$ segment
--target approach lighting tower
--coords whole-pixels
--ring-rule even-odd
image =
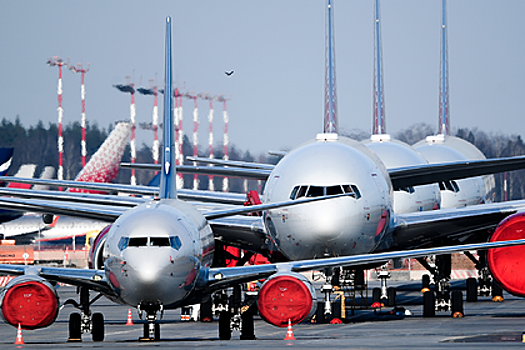
[[[154,138],[152,150],[152,155],[154,162],[154,164],[158,164],[159,158],[159,150],[160,146],[158,138],[158,87],[153,84],[153,79],[151,79],[149,84],[153,86],[149,89],[143,88],[138,88],[137,91],[144,95],[154,95],[154,103],[152,115],[152,123],[151,128],[154,133]],[[159,172],[155,172],[155,176],[156,174]]]
[[[134,84],[129,82],[130,77],[126,76],[128,83],[124,85],[118,84],[113,86],[120,91],[126,93],[130,93],[131,97],[130,108],[131,130],[131,140],[130,145],[131,163],[134,164],[136,157],[136,144],[135,140],[136,122],[135,118],[136,114],[135,103],[135,96],[134,98],[135,91]],[[131,185],[136,185],[136,181],[135,170],[133,167],[131,170]]]
[[[88,62],[88,68],[84,69],[81,63],[78,63],[76,67],[72,65],[68,67],[72,72],[77,73],[81,73],[81,121],[82,135],[81,146],[82,164],[85,168],[86,162],[87,149],[86,140],[86,124],[85,101],[85,86],[84,82],[85,78],[85,73],[89,72],[90,64]]]
[[[175,138],[176,160],[176,165],[183,165],[183,123],[182,125],[183,118],[182,95],[179,89],[175,88],[174,92],[175,104],[174,114],[175,120],[175,126],[176,134]],[[181,190],[184,186],[183,175],[179,172],[177,175],[177,188]]]
[[[194,157],[198,157],[198,135],[199,123],[198,108],[197,95],[191,95],[193,96],[189,96],[194,100],[193,121],[194,125],[193,132],[193,155]],[[198,190],[199,184],[198,174],[194,174],[193,183],[193,190]],[[197,164],[195,161],[194,163],[195,167]]]
[[[63,126],[62,125],[63,114],[62,101],[62,66],[66,65],[67,66],[69,62],[64,62],[59,56],[55,56],[46,62],[50,66],[58,66],[59,70],[59,75],[57,91],[58,99],[58,143],[59,163],[57,175],[58,180],[63,180],[63,175],[64,174],[63,167],[63,163],[64,143],[62,133]]]
[[[208,116],[209,128],[209,136],[208,140],[209,152],[209,159],[214,159],[213,144],[214,140],[213,131],[213,121],[214,117],[213,102],[213,98],[206,94],[206,95],[202,96],[203,99],[208,100],[209,100],[209,104],[210,108]],[[208,178],[209,179],[208,184],[208,190],[212,191],[216,190],[214,188],[213,176],[209,175]]]

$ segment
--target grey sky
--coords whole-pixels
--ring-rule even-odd
[[[44,62],[54,55],[69,57],[72,64],[91,62],[91,69],[86,75],[86,101],[87,119],[104,127],[115,121],[129,118],[129,95],[118,92],[112,85],[125,82],[125,76],[134,74],[135,84],[145,86],[158,72],[158,83],[162,85],[164,21],[167,14],[173,17],[174,67],[176,82],[187,91],[223,94],[232,100],[228,102],[230,143],[254,153],[293,147],[315,136],[322,129],[324,82],[325,29],[325,1],[114,1],[2,1],[0,8],[0,116],[13,120],[18,113],[24,125],[34,125],[39,118],[45,122],[56,122],[58,68],[49,68]],[[466,127],[509,134],[525,134],[523,115],[525,108],[524,63],[525,1],[454,0],[448,2],[451,124],[453,128]],[[381,2],[387,131],[392,134],[418,122],[437,125],[438,112],[441,0],[398,0]],[[335,1],[336,65],[340,127],[344,132],[359,129],[370,131],[372,110],[373,48],[373,0]],[[80,75],[65,71],[64,76],[64,123],[80,119]],[[153,98],[136,95],[137,122],[150,122]],[[203,149],[207,147],[208,104],[202,100],[199,105],[201,128],[200,138]],[[192,102],[184,99],[184,133],[192,133]],[[222,105],[215,102],[216,147],[222,139]],[[150,133],[140,132],[139,139],[150,144],[153,138]],[[226,78],[224,70],[236,70],[234,75]]]

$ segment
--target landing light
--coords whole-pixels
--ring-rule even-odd
[[[219,273],[213,276],[215,278],[213,279],[220,280],[224,277],[222,273]]]

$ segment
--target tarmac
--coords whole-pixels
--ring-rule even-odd
[[[525,347],[521,336],[525,329],[525,300],[505,294],[505,302],[494,302],[488,297],[480,297],[477,303],[464,303],[465,318],[452,318],[449,313],[437,313],[435,318],[422,318],[422,299],[420,282],[393,282],[389,285],[397,287],[397,304],[410,311],[411,315],[397,315],[391,312],[393,308],[384,308],[378,312],[370,310],[356,310],[353,317],[349,312],[344,324],[318,324],[304,323],[293,326],[295,340],[284,340],[287,328],[280,328],[270,325],[258,317],[255,318],[255,334],[258,340],[240,340],[239,333],[234,330],[231,341],[219,341],[218,336],[218,322],[180,322],[180,310],[167,310],[161,322],[161,341],[145,342],[137,340],[142,336],[143,326],[135,310],[132,311],[134,326],[127,326],[126,321],[129,307],[115,304],[103,297],[92,306],[92,312],[103,312],[106,321],[104,342],[93,342],[90,335],[84,335],[81,343],[67,343],[69,313],[76,311],[70,304],[62,309],[56,322],[48,328],[32,331],[26,330],[22,332],[25,345],[14,345],[17,329],[7,324],[0,324],[0,348],[54,349],[63,348],[100,348],[115,349],[139,347],[143,349],[156,348],[168,349],[207,348],[222,348],[245,349],[250,348],[277,349],[284,348],[321,349],[329,347],[335,349],[406,349],[410,347],[429,349],[489,349],[513,347]],[[75,287],[59,287],[61,302],[69,298],[76,298]],[[453,283],[453,288],[460,289],[465,287],[465,282],[458,281]],[[372,282],[370,287],[378,286]]]

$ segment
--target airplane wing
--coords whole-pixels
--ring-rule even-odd
[[[185,160],[192,161],[202,163],[234,167],[241,168],[256,169],[273,170],[276,166],[271,164],[258,163],[239,161],[226,160],[220,159],[215,159],[199,157],[195,157],[187,156]]]
[[[223,167],[199,166],[177,165],[177,173],[186,174],[211,175],[218,176],[224,176],[255,180],[266,180],[269,176],[272,169],[263,169],[259,168],[254,169],[250,169],[238,167]],[[157,164],[141,164],[121,163],[121,168],[128,168],[144,170],[159,171],[161,170],[161,166]]]
[[[201,285],[201,288],[206,288],[211,292],[222,289],[234,284],[251,281],[268,277],[276,273],[304,272],[312,270],[319,270],[342,266],[355,266],[382,263],[392,259],[403,258],[414,258],[435,255],[448,254],[472,250],[484,250],[492,248],[525,244],[525,238],[520,240],[471,244],[411,250],[394,251],[382,253],[358,255],[319,259],[292,261],[283,263],[224,268],[210,268],[207,272],[205,287]]]
[[[266,231],[262,217],[256,216],[239,216],[216,219],[209,222],[214,234],[215,239],[229,245],[248,250],[253,252],[265,254],[270,250],[277,250],[271,244],[267,237]]]
[[[428,164],[389,169],[389,173],[394,189],[420,185],[430,184],[442,181],[452,180],[497,173],[501,172],[517,170],[525,168],[525,156],[517,156],[513,157],[477,160],[459,161],[443,163]]]

